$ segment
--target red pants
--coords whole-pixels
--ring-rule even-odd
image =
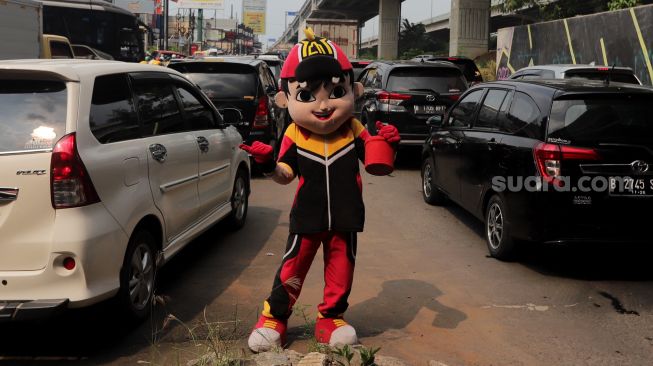
[[[325,318],[334,318],[340,316],[346,311],[348,304],[347,300],[351,290],[357,245],[356,238],[358,233],[352,232],[345,233],[332,231],[314,234],[290,234],[288,239],[286,252],[283,257],[281,265],[275,277],[274,283],[270,297],[266,301],[263,315],[270,316],[279,319],[287,319],[292,312],[292,308],[300,294],[303,283],[320,244],[323,244],[324,262],[324,278],[325,284],[323,302],[318,305],[318,310]]]

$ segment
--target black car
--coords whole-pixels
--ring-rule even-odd
[[[353,59],[355,60],[350,60],[351,63],[353,68],[354,75],[354,79],[357,80],[365,68],[373,62],[369,60],[359,60]]]
[[[273,75],[265,61],[252,58],[233,58],[224,58],[190,61],[169,65],[169,67],[182,73],[199,86],[219,110],[236,109],[242,113],[242,121],[236,126],[246,143],[250,144],[254,141],[260,141],[274,146],[278,140],[278,124],[284,123],[279,108],[275,106],[274,97],[278,89]]]
[[[589,242],[653,242],[653,237],[648,229],[653,203],[653,125],[649,117],[653,98],[653,89],[628,84],[573,80],[539,80],[535,81],[506,81],[480,84],[467,91],[445,116],[431,118],[432,131],[423,148],[422,180],[424,201],[431,204],[442,204],[449,198],[485,222],[485,234],[490,254],[499,259],[509,258],[515,254],[516,244],[519,240],[554,243]]]
[[[483,79],[480,71],[477,66],[473,60],[465,57],[455,56],[453,57],[437,56],[435,57],[428,58],[424,60],[428,62],[439,61],[443,61],[450,62],[454,64],[461,69],[465,78],[470,86],[483,82]]]
[[[408,145],[421,145],[428,136],[429,128],[426,122],[428,118],[434,115],[443,114],[460,96],[467,88],[467,84],[460,70],[453,64],[446,62],[425,63],[409,61],[377,61],[368,65],[358,79],[364,85],[364,95],[356,101],[355,114],[367,127],[371,134],[376,134],[375,120],[391,124],[396,126],[402,138],[401,143]]]

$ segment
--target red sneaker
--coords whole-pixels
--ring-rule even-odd
[[[342,318],[322,318],[318,317],[315,328],[315,337],[319,343],[325,343],[332,346],[339,345],[353,345],[358,343],[358,341],[355,329]]]
[[[251,350],[256,353],[269,351],[271,349],[275,347],[282,347],[286,340],[287,321],[273,318],[269,318],[262,315],[254,327],[248,340],[248,345]]]

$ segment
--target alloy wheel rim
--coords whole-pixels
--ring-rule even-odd
[[[432,180],[431,167],[430,163],[427,163],[424,169],[423,176],[423,190],[426,197],[430,197],[432,192]]]
[[[503,236],[504,222],[503,214],[501,208],[497,203],[493,203],[488,211],[487,226],[487,233],[488,241],[492,249],[498,249],[501,244]]]
[[[247,196],[246,193],[245,184],[242,178],[239,177],[236,181],[235,184],[233,200],[233,207],[235,215],[238,220],[242,219],[244,216],[246,205]]]
[[[154,283],[154,266],[152,253],[148,245],[142,243],[137,246],[132,255],[131,262],[131,273],[129,283],[129,293],[132,304],[135,309],[140,310],[144,309],[148,304],[153,291]]]

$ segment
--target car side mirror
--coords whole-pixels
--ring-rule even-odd
[[[433,129],[438,129],[442,127],[443,121],[443,115],[433,115],[426,121],[427,125]]]
[[[235,126],[248,125],[245,121],[242,113],[239,109],[235,108],[218,108],[219,112],[222,114],[225,124]]]

